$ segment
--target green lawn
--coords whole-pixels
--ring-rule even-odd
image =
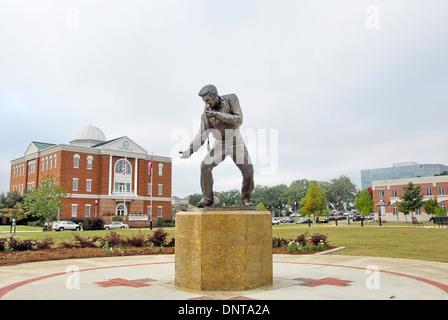
[[[333,224],[315,224],[310,227],[307,225],[281,225],[273,227],[273,237],[294,238],[298,235],[308,231],[309,234],[318,233],[327,235],[331,246],[346,247],[346,249],[333,254],[363,256],[372,256],[426,260],[433,261],[448,262],[448,228],[433,228],[431,224],[427,224],[427,228],[418,228],[412,227],[412,224],[402,223],[387,223],[380,227],[375,223],[365,223],[365,227],[361,227],[360,223],[350,225],[344,224],[337,226]]]
[[[361,227],[359,222],[349,225],[341,223],[338,227],[332,224],[311,224],[313,226],[292,224],[273,226],[273,237],[294,238],[306,232],[310,234],[319,233],[327,235],[330,245],[347,248],[332,254],[386,257],[448,262],[448,228],[433,228],[431,224],[427,224],[427,228],[415,228],[409,223],[385,223],[381,228],[375,223],[365,223],[365,227]],[[72,231],[63,232],[22,232],[15,235],[19,238],[25,239],[42,239],[49,236],[55,238],[56,242],[73,240]],[[129,237],[140,232],[146,235],[152,234],[154,230],[144,229],[127,229],[114,231]],[[81,231],[82,236],[86,237],[96,235],[102,236],[111,231],[102,230],[100,231]],[[35,228],[18,226],[16,230],[29,231],[41,231],[41,228]],[[168,233],[168,239],[174,238],[174,228],[164,228]],[[9,231],[9,226],[1,226],[0,231]],[[9,237],[9,232],[0,236]]]

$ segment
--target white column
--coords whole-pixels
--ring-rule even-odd
[[[140,159],[136,158],[135,159],[135,168],[134,173],[135,171],[134,182],[134,193],[136,197],[138,195],[137,191],[138,191],[138,161]]]
[[[111,195],[112,193],[112,155],[110,155],[109,164],[109,177],[108,194]]]

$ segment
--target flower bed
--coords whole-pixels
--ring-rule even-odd
[[[299,235],[296,239],[273,238],[273,253],[279,254],[308,254],[333,249],[334,247],[329,246],[327,236],[322,234],[316,233],[308,237],[308,233]]]
[[[12,236],[9,238],[0,238],[0,265],[11,265],[28,262],[80,258],[135,255],[164,254],[170,254],[174,253],[174,238],[168,242],[166,233],[160,227],[153,235],[146,237],[142,234],[130,237],[125,237],[117,233],[112,231],[103,237],[96,236],[90,237],[83,237],[75,233],[72,234],[74,239],[70,241],[62,241],[59,245],[55,247],[53,238],[47,237],[41,241],[26,239],[22,240]]]
[[[14,237],[6,238],[0,238],[0,266],[39,261],[56,260],[78,258],[87,258],[117,256],[164,254],[175,254],[175,246],[174,238],[167,242],[167,233],[160,228],[153,233],[153,235],[146,237],[140,234],[132,237],[125,237],[117,233],[112,231],[103,237],[83,237],[73,232],[73,241],[63,241],[55,248],[53,238],[45,238],[41,241],[25,239],[21,240]],[[311,254],[336,248],[328,245],[328,240],[326,235],[316,233],[308,237],[307,233],[298,236],[296,239],[273,238],[273,254]]]

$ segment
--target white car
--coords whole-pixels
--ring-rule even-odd
[[[52,230],[58,231],[71,230],[77,231],[81,230],[81,228],[80,224],[77,224],[71,221],[59,221],[52,224]]]
[[[129,225],[127,224],[122,224],[124,223],[117,221],[115,221],[111,223],[104,226],[104,229],[108,230],[111,229],[120,229],[129,228]]]
[[[273,218],[272,221],[272,225],[276,225],[274,224],[279,225],[280,224],[280,220],[276,218]]]

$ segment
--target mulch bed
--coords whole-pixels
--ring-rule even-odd
[[[121,249],[120,252],[113,251],[107,252],[101,248],[59,248],[42,250],[22,251],[15,251],[8,253],[0,253],[0,266],[13,265],[30,262],[54,260],[72,259],[119,256],[144,255],[163,254],[174,254],[174,248],[170,247],[164,247],[159,250],[152,248],[129,248]]]
[[[164,247],[159,250],[152,248],[139,248],[133,247],[122,249],[118,252],[113,251],[107,252],[102,248],[59,248],[42,250],[22,251],[15,251],[8,253],[0,253],[0,266],[14,265],[24,263],[31,262],[55,260],[88,258],[123,256],[143,255],[166,254],[174,254],[175,249],[171,247]],[[327,246],[325,249],[317,251],[305,252],[307,251],[296,251],[289,253],[288,252],[286,247],[279,247],[273,248],[273,254],[289,254],[295,255],[308,254],[313,254],[324,251],[330,250],[337,247],[331,246]]]

